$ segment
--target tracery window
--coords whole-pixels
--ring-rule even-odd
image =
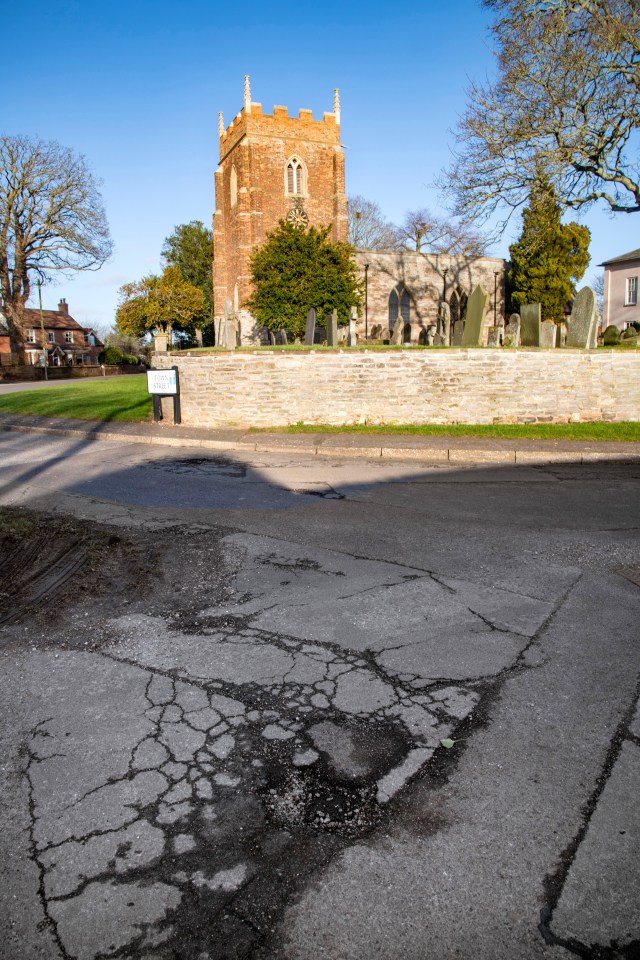
[[[400,284],[390,292],[388,306],[388,321],[389,329],[392,330],[399,314],[404,324],[410,324],[411,320],[411,312],[410,297],[406,289]]]
[[[294,156],[287,161],[285,173],[285,193],[292,196],[299,195],[305,195],[307,191],[306,174],[306,168],[300,159]]]

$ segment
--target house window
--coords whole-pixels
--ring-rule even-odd
[[[54,331],[47,331],[47,341],[53,343],[55,342],[55,336]]]
[[[625,305],[637,305],[638,301],[638,276],[626,277]]]
[[[68,343],[72,343],[74,342],[73,331],[66,331],[65,334],[65,342]]]
[[[36,342],[35,331],[34,329],[28,329],[26,332],[26,342],[29,343],[34,343]]]
[[[293,157],[286,163],[285,176],[285,193],[288,195],[305,195],[307,191],[306,176],[306,170],[303,163],[297,157]]]

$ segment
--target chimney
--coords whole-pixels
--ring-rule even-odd
[[[69,316],[68,305],[65,298],[62,298],[59,303],[58,308],[58,312],[64,314],[65,316]]]

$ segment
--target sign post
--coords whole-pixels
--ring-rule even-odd
[[[179,375],[178,367],[174,366],[169,369],[159,370],[151,368],[147,372],[147,380],[148,392],[153,398],[154,421],[158,422],[163,419],[161,398],[166,397],[173,397],[173,423],[181,424]]]

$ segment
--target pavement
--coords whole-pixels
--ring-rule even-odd
[[[320,456],[372,459],[378,457],[395,460],[474,463],[523,463],[621,461],[640,461],[640,442],[583,441],[561,441],[442,436],[416,436],[393,434],[376,435],[353,433],[328,434],[320,433],[289,434],[283,432],[253,431],[237,428],[215,429],[153,423],[104,422],[5,414],[0,414],[0,430],[16,430],[44,435],[169,446],[250,453],[287,453]]]
[[[6,417],[0,423],[0,507],[27,508],[43,518],[41,532],[4,561],[0,602],[0,747],[3,803],[0,809],[0,957],[250,960],[525,960],[578,957],[613,960],[640,956],[640,642],[640,458],[637,445],[514,443],[465,439],[266,434]]]

